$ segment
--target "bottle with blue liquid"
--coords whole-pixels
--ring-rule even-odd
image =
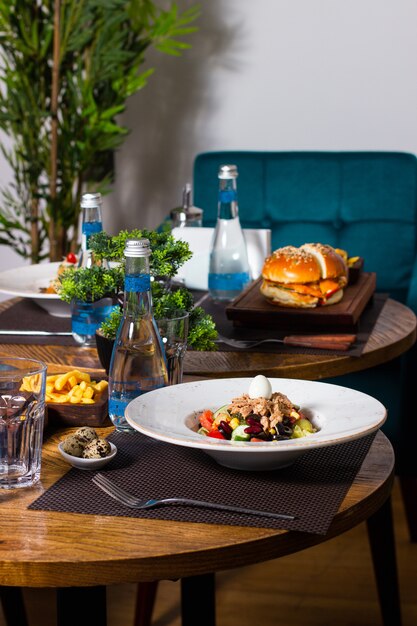
[[[90,248],[90,239],[92,235],[99,233],[103,230],[102,215],[101,207],[102,205],[101,193],[84,193],[81,198],[82,220],[82,226],[81,235],[82,233],[81,248],[78,263],[78,267],[91,267],[94,263],[94,257]]]
[[[125,254],[125,284],[123,314],[115,342],[109,372],[109,416],[118,431],[133,431],[124,415],[126,407],[130,401],[144,393],[168,385],[168,379],[165,355],[160,336],[152,312],[151,287],[149,266],[150,244],[148,239],[132,239],[126,241]]]
[[[111,297],[105,297],[98,301],[92,302],[75,299],[72,303],[72,334],[75,341],[83,347],[92,347],[96,345],[95,332],[110,314],[113,309],[113,301]],[[96,266],[108,267],[107,261],[97,261],[90,247],[90,240],[92,235],[99,233],[103,230],[101,207],[102,202],[100,193],[84,193],[81,200],[82,216],[82,240],[78,263],[78,269],[85,270],[91,270]]]
[[[219,301],[229,301],[235,298],[251,281],[246,245],[238,214],[237,185],[237,180],[238,173],[236,165],[222,165],[219,170],[218,217],[211,248],[209,267],[208,285],[210,294],[213,299]]]

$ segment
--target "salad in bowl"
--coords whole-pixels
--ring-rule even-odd
[[[248,392],[232,399],[230,403],[221,407],[214,412],[209,409],[204,410],[198,417],[199,425],[198,433],[204,436],[222,440],[254,442],[281,441],[308,436],[318,431],[305,413],[284,394],[280,392],[272,392],[271,382],[264,375],[257,375],[251,383]]]

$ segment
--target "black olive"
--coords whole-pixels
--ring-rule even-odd
[[[278,431],[280,435],[285,435],[289,436],[291,435],[293,431],[292,427],[286,424],[283,422],[277,424]]]

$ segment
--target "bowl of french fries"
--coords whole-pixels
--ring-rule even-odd
[[[107,416],[108,384],[107,380],[94,378],[90,373],[77,369],[71,369],[65,372],[47,375],[45,397],[49,420],[57,424],[72,426],[101,426]],[[21,390],[31,391],[36,382],[31,376],[23,378]]]
[[[45,398],[47,403],[93,404],[95,404],[98,398],[108,388],[108,382],[105,380],[96,381],[91,379],[91,374],[75,369],[62,374],[48,375],[46,379],[46,393]]]

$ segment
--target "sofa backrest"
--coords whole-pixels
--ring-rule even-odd
[[[218,167],[223,163],[234,163],[239,167],[238,188],[239,209],[242,226],[248,228],[270,228],[272,232],[272,249],[291,244],[296,246],[312,241],[325,243],[347,250],[350,256],[362,256],[365,260],[365,270],[377,272],[377,289],[387,291],[395,298],[405,302],[416,254],[417,230],[417,158],[413,154],[390,152],[274,152],[224,151],[203,153],[196,157],[194,165],[194,204],[204,209],[204,226],[214,226],[217,215]]]

